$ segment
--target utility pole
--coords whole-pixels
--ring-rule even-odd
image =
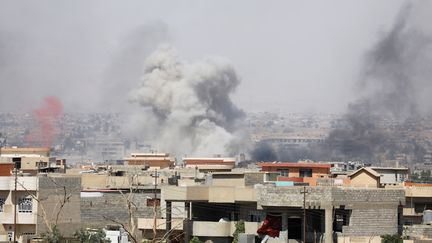
[[[153,221],[153,242],[156,238],[157,230],[156,223],[157,225],[157,208],[156,204],[157,190],[157,182],[158,174],[157,169],[155,169],[155,173],[154,178],[155,178],[154,185],[154,190],[153,207],[153,212],[154,216]]]
[[[14,241],[12,242],[16,243],[17,227],[17,192],[17,161],[15,161],[14,164],[14,237],[13,235]]]
[[[306,226],[307,222],[306,215],[306,194],[309,192],[306,190],[306,186],[304,186],[303,191],[301,191],[299,192],[303,194],[303,242],[306,243],[306,228],[307,230]]]

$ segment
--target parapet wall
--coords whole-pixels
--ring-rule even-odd
[[[403,189],[392,189],[370,188],[349,188],[327,187],[277,187],[272,185],[268,185],[260,188],[258,188],[257,197],[259,207],[273,206],[284,207],[303,207],[303,202],[304,196],[302,192],[306,189],[306,205],[309,207],[323,208],[334,207],[339,207],[342,205],[352,208],[362,205],[369,204],[373,205],[382,204],[398,206],[401,205],[405,205],[405,193]]]

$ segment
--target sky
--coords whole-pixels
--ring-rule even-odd
[[[3,0],[0,5],[0,112],[13,111],[27,112],[40,106],[45,96],[56,96],[63,102],[66,112],[123,112],[133,110],[136,105],[129,101],[131,92],[139,87],[144,73],[145,60],[161,44],[167,43],[173,46],[182,58],[191,62],[208,57],[222,57],[232,64],[241,82],[232,95],[233,102],[245,111],[271,111],[340,113],[344,111],[348,103],[357,97],[356,87],[365,54],[392,25],[405,1],[387,0],[380,1],[370,0],[357,1],[351,0],[319,1],[224,1],[143,1],[139,0],[123,1],[102,0],[98,1],[79,0],[73,1],[46,0],[42,1],[25,1]]]

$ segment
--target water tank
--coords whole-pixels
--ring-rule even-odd
[[[432,210],[425,210],[423,213],[423,224],[425,224],[432,225]]]

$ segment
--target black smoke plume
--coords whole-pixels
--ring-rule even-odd
[[[418,127],[418,122],[426,115],[429,108],[428,96],[426,90],[430,90],[430,80],[432,76],[431,47],[431,39],[430,32],[423,29],[416,14],[422,6],[405,5],[400,12],[392,28],[385,34],[379,40],[365,56],[364,65],[356,88],[361,92],[359,99],[348,105],[348,109],[343,117],[343,126],[331,131],[326,139],[322,144],[291,148],[274,148],[278,161],[295,161],[303,159],[322,160],[360,160],[375,163],[385,160],[393,160],[401,153],[411,156],[416,160],[421,160],[427,148],[427,144],[423,144],[410,133]],[[263,151],[262,144],[258,144],[251,154],[255,160],[272,160],[275,158],[267,158],[258,151]]]

